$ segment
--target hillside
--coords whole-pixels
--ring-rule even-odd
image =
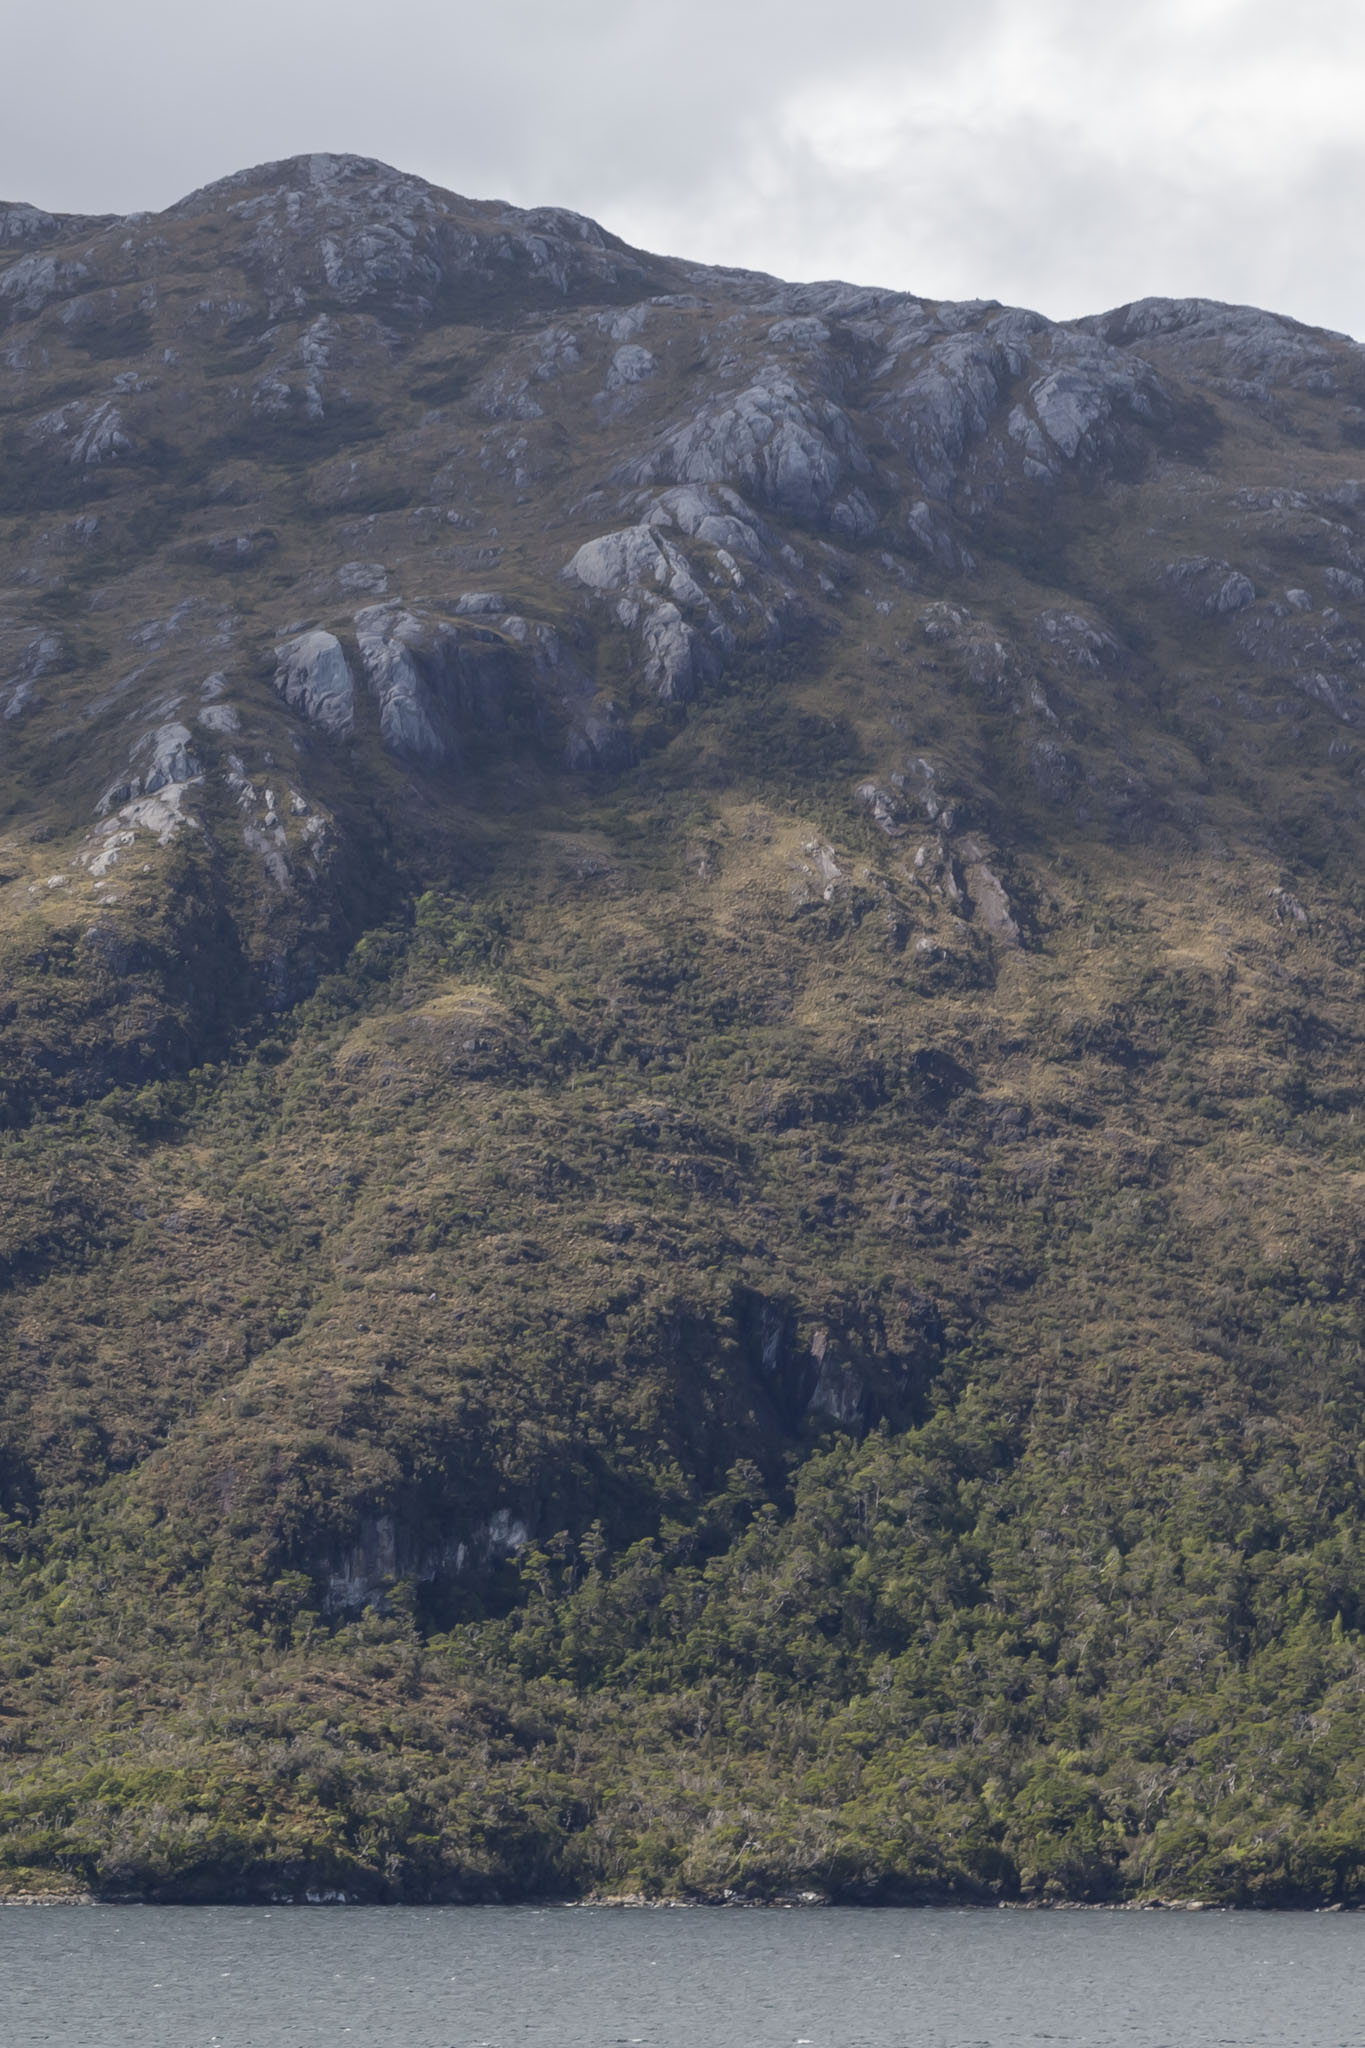
[[[1365,936],[1365,357],[1355,342],[1245,307],[1150,300],[1082,321],[701,267],[632,250],[578,215],[464,200],[366,160],[314,156],[238,174],[154,216],[71,218],[0,205],[0,1889],[164,1898],[654,1896],[1355,1902],[1365,1896],[1362,940]]]

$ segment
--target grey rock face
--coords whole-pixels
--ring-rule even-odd
[[[67,462],[74,467],[94,467],[134,452],[136,442],[119,408],[112,400],[101,403],[75,403],[39,416],[28,428],[30,444],[47,443],[61,449]]]
[[[1119,347],[1140,349],[1151,358],[1189,373],[1211,375],[1228,396],[1264,402],[1279,387],[1331,391],[1340,383],[1344,364],[1325,343],[1347,337],[1327,335],[1259,309],[1199,299],[1146,299],[1075,324]]]
[[[693,696],[699,684],[714,675],[714,663],[699,636],[685,621],[675,604],[663,601],[650,607],[643,621],[642,637],[646,655],[645,679],[654,685],[662,702],[685,702]]]
[[[771,541],[763,535],[762,522],[737,493],[723,486],[715,490],[683,485],[660,494],[649,507],[645,524],[657,527],[675,526],[685,535],[759,565],[767,563]]]
[[[607,373],[606,388],[611,391],[636,385],[658,374],[658,360],[650,351],[638,345],[628,344],[616,349]]]
[[[25,203],[0,204],[0,247],[37,247],[64,243],[93,234],[116,223],[117,216],[56,215]]]
[[[78,291],[90,279],[91,271],[85,263],[44,254],[36,254],[17,260],[0,273],[0,318],[14,318],[39,313],[49,305]]]
[[[814,314],[792,316],[776,321],[768,330],[766,338],[770,343],[799,352],[823,353],[829,348],[833,339],[832,330],[825,320]]]
[[[437,1543],[414,1541],[408,1530],[389,1513],[360,1517],[349,1543],[320,1560],[320,1574],[325,1586],[324,1606],[331,1613],[353,1613],[373,1604],[383,1610],[399,1576],[426,1583],[443,1574],[459,1575],[515,1555],[530,1541],[530,1529],[522,1512],[504,1506]]]
[[[1054,330],[1047,338],[1042,353],[1046,367],[1030,386],[1027,406],[1017,406],[1010,416],[1009,433],[1024,451],[1026,472],[1038,478],[1059,476],[1067,464],[1093,468],[1109,461],[1126,429],[1163,422],[1172,411],[1172,397],[1148,363],[1077,331]]]
[[[868,1392],[864,1378],[854,1365],[838,1358],[830,1346],[827,1331],[818,1328],[812,1339],[810,1354],[815,1370],[815,1381],[808,1403],[808,1412],[814,1416],[821,1416],[843,1429],[856,1431],[866,1418]]]
[[[348,595],[382,595],[387,591],[388,573],[384,565],[376,562],[353,561],[344,564],[337,570],[335,580],[338,591]]]
[[[648,303],[643,303],[596,315],[598,330],[614,341],[625,342],[632,340],[646,325],[650,317],[650,307]]]
[[[202,708],[197,715],[197,722],[206,730],[219,735],[231,735],[240,731],[242,721],[236,707],[228,703],[211,703]]]
[[[697,416],[668,430],[655,449],[621,471],[621,480],[636,483],[740,485],[773,510],[834,524],[842,486],[872,469],[846,414],[827,398],[801,390],[785,372],[775,369],[734,396],[711,401]]]
[[[139,825],[173,837],[181,819],[181,798],[185,785],[202,777],[202,764],[194,752],[190,729],[178,721],[170,721],[137,739],[130,750],[130,767],[105,790],[96,806],[96,814],[103,817],[112,809],[123,805],[120,815],[131,829]]]
[[[1162,587],[1181,598],[1190,608],[1208,617],[1230,614],[1244,609],[1255,601],[1256,591],[1250,579],[1227,563],[1201,556],[1166,565],[1161,574]]]
[[[1019,928],[1004,884],[985,858],[970,859],[969,854],[977,850],[973,847],[963,847],[966,886],[975,917],[991,936],[1002,943],[1013,946],[1019,943]]]
[[[897,790],[869,780],[856,788],[855,796],[868,810],[874,823],[889,839],[903,839],[909,828],[906,807]]]
[[[68,459],[74,465],[94,466],[132,452],[135,444],[118,408],[112,402],[96,408],[78,426]]]
[[[422,623],[411,614],[393,606],[375,606],[359,613],[355,622],[358,647],[368,686],[379,704],[381,736],[393,751],[433,760],[443,759],[447,750],[433,720],[429,699],[413,650],[427,641]]]
[[[280,418],[295,415],[316,423],[325,417],[324,395],[336,330],[330,318],[324,315],[313,321],[293,347],[274,363],[269,373],[256,384],[251,397],[251,411],[258,416]]]
[[[170,722],[160,727],[134,750],[134,759],[146,754],[147,760],[142,776],[142,794],[151,795],[168,785],[190,781],[202,773],[202,766],[193,751],[191,735],[187,727],[178,722]]]
[[[1114,632],[1094,617],[1072,610],[1049,609],[1038,613],[1034,623],[1039,642],[1046,651],[1072,671],[1094,673],[1113,666],[1122,659],[1123,650]]]
[[[674,266],[642,258],[584,218],[556,208],[526,211],[462,199],[368,158],[319,154],[260,166],[199,190],[170,210],[171,215],[216,215],[238,232],[245,271],[265,289],[272,308],[297,312],[320,300],[348,307],[382,307],[407,318],[426,317],[439,305],[463,309],[510,300],[547,304],[647,294],[674,279]]]
[[[646,680],[664,702],[687,702],[701,683],[715,674],[715,658],[703,635],[682,614],[684,605],[699,615],[710,638],[728,650],[735,640],[677,545],[662,530],[673,523],[674,509],[661,499],[650,511],[659,524],[644,523],[596,538],[578,549],[565,569],[566,577],[599,594],[624,593],[616,609],[619,622],[640,635]],[[721,499],[687,491],[679,495],[676,510],[699,530],[713,519],[722,523],[712,531],[723,531],[749,549],[759,547],[758,536],[722,508]]]
[[[430,188],[361,159],[318,156],[260,167],[203,189],[181,204],[183,210],[221,214],[247,229],[242,246],[249,272],[261,280],[281,310],[301,291],[306,299],[320,292],[351,307],[383,295],[412,310],[429,310],[443,277],[434,243],[439,214]]]
[[[600,536],[581,545],[566,567],[566,575],[594,592],[665,587],[682,566],[679,558],[647,523]]]
[[[23,649],[17,664],[0,688],[0,707],[6,720],[16,719],[36,704],[36,686],[42,678],[58,671],[68,663],[69,654],[62,636],[54,631],[44,631],[33,637]]]
[[[1288,678],[1297,691],[1328,709],[1341,722],[1355,726],[1364,716],[1359,692],[1365,677],[1365,647],[1337,612],[1313,613],[1291,600],[1300,593],[1289,593],[1286,601],[1261,602],[1239,611],[1232,634],[1239,649],[1259,665]]]
[[[1081,780],[1081,771],[1072,756],[1055,740],[1044,737],[1033,742],[1029,757],[1029,768],[1034,787],[1045,802],[1058,805],[1067,802],[1075,792]]]
[[[1103,469],[1140,429],[1164,421],[1171,413],[1172,397],[1150,364],[1079,328],[1056,329],[1036,314],[971,306],[929,308],[904,300],[876,336],[886,352],[872,372],[877,387],[870,408],[900,455],[907,459],[927,494],[910,522],[925,552],[946,567],[957,567],[956,545],[940,508],[967,481],[970,499],[985,505],[998,499],[1018,467],[1030,481],[1052,485],[1070,466]],[[1030,377],[1025,397],[1016,397],[1018,379]]]
[[[282,643],[274,649],[277,665],[273,682],[287,703],[325,731],[338,736],[352,731],[354,720],[354,680],[344,651],[335,636],[322,631],[309,631]]]
[[[557,326],[549,329],[541,336],[532,375],[541,382],[551,381],[579,367],[583,360],[576,335],[569,327]]]
[[[391,603],[367,608],[356,615],[355,629],[366,681],[379,706],[381,737],[394,752],[432,763],[455,762],[473,738],[503,726],[508,703],[523,682],[522,664],[536,658],[553,670],[558,642],[535,631],[525,621],[506,614],[498,631],[466,621],[431,617]]]
[[[1296,686],[1303,695],[1321,704],[1343,723],[1352,726],[1359,725],[1365,718],[1365,709],[1360,698],[1350,687],[1342,676],[1320,671],[1311,671],[1296,678]]]
[[[1006,384],[1019,368],[1008,347],[971,333],[939,339],[920,366],[876,401],[876,412],[932,497],[945,497],[950,493],[969,445],[987,432]]]
[[[960,546],[945,520],[936,514],[926,500],[917,500],[906,513],[905,526],[907,538],[927,558],[939,567],[948,571],[972,566],[973,557]]]

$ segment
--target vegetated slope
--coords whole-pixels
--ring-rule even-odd
[[[575,215],[470,203],[361,159],[312,157],[238,175],[155,217],[72,219],[0,208],[0,1324],[5,1645],[0,1675],[0,1885],[160,1897],[504,1898],[582,1892],[849,1898],[1352,1900],[1365,1885],[1361,1025],[1365,365],[1354,343],[1251,310],[1162,300],[1082,322],[701,268],[634,252]]]

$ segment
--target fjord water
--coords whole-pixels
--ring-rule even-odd
[[[1365,2039],[1365,1919],[1356,1916],[994,1912],[982,1910],[638,1911],[607,1909],[51,1908],[0,1911],[0,2042],[36,2048],[476,2048],[988,2048],[1358,2048]]]

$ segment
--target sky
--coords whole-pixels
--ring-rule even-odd
[[[1249,302],[1365,337],[1365,6],[1353,0],[1053,0],[481,0],[233,0],[209,8],[177,0],[12,0],[3,44],[10,85],[0,137],[0,197],[76,212],[154,210],[215,177],[266,160],[319,149],[375,156],[468,196],[574,207],[642,248],[801,278],[839,277],[939,297],[997,299],[1065,318],[1155,293]]]

